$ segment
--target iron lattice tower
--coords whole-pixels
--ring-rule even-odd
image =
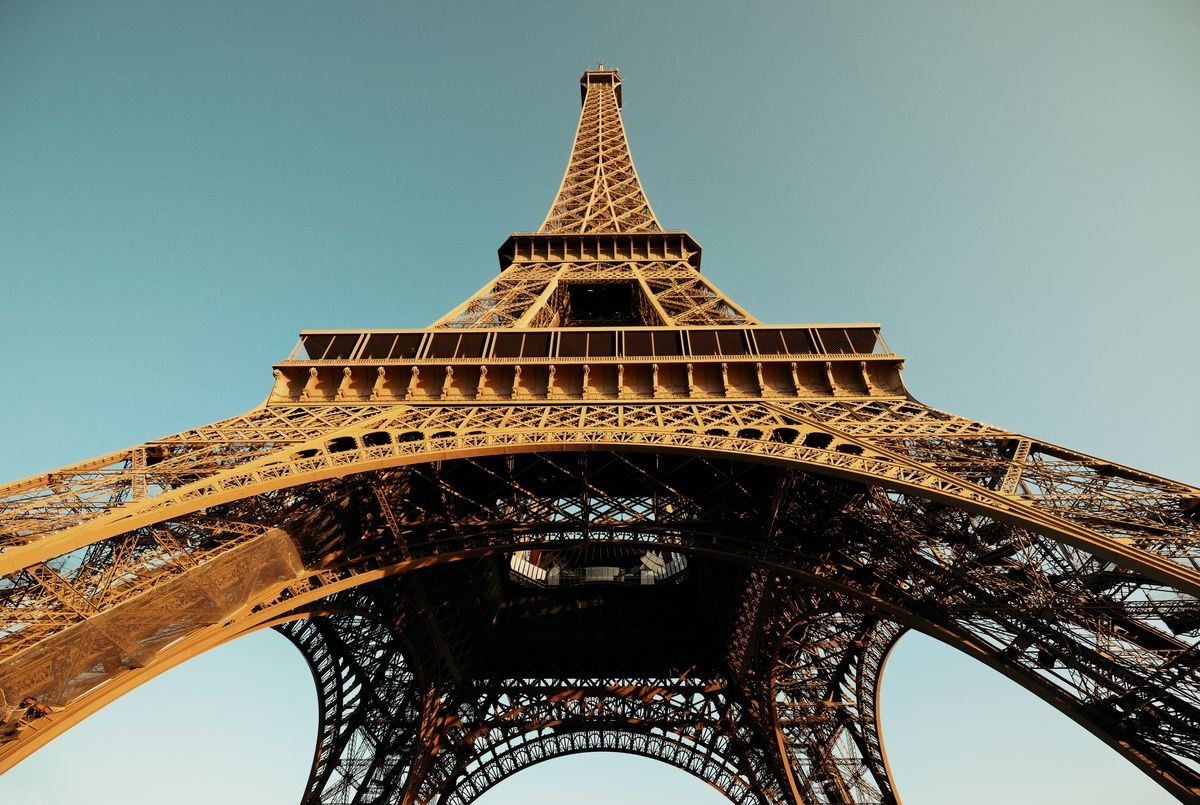
[[[500,247],[500,275],[426,330],[303,332],[298,350],[277,366],[267,402],[243,415],[70,466],[0,488],[0,769],[7,768],[120,694],[208,648],[269,626],[288,636],[309,661],[318,687],[321,727],[304,803],[465,803],[522,767],[568,753],[609,749],[659,758],[707,781],[738,803],[897,803],[876,716],[880,676],[890,649],[908,628],[931,634],[1015,680],[1104,740],[1182,801],[1200,802],[1200,603],[1200,490],[928,407],[910,397],[876,325],[764,326],[700,275],[700,248],[686,232],[662,229],[635,174],[621,119],[621,77],[602,68],[582,76],[582,114],[562,186],[539,232],[513,235]]]

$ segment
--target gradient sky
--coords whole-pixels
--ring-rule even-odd
[[[601,58],[623,72],[626,126],[645,189],[664,226],[688,229],[704,246],[704,273],[764,322],[882,322],[889,346],[907,357],[906,382],[922,402],[1198,484],[1196,305],[1200,286],[1200,3],[1163,1],[885,2],[321,3],[7,0],[0,4],[0,337],[8,358],[0,404],[0,480],[11,480],[238,413],[259,403],[270,389],[270,364],[286,356],[300,328],[421,327],[452,307],[496,272],[495,250],[508,233],[537,228],[560,180],[578,113],[578,74]],[[304,783],[315,735],[314,691],[303,660],[281,637],[265,632],[211,652],[128,695],[0,778],[0,801],[18,803],[295,805]],[[976,663],[929,639],[909,635],[896,651],[884,682],[883,729],[900,794],[914,805],[1087,802],[1096,805],[1173,802],[1162,790],[1062,715]],[[596,754],[549,762],[502,783],[479,803],[724,801],[686,774],[650,761]]]

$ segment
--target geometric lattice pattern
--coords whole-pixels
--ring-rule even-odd
[[[616,70],[587,71],[581,81],[583,106],[570,158],[559,191],[538,235],[564,237],[563,244],[579,243],[579,248],[566,247],[553,259],[539,259],[534,250],[517,258],[495,280],[437,322],[434,327],[553,327],[571,323],[573,307],[568,289],[584,285],[593,294],[602,285],[627,287],[631,293],[617,304],[628,323],[647,325],[755,324],[754,319],[702,277],[698,270],[700,248],[693,243],[678,250],[633,249],[622,259],[589,259],[584,240],[572,241],[570,235],[599,234],[614,236],[644,235],[663,231],[644,193],[631,156],[620,113],[621,79]]]
[[[468,803],[508,776],[547,758],[602,749],[654,757],[707,781],[737,803],[898,803],[879,732],[879,685],[889,651],[908,629],[928,633],[1010,677],[1082,725],[1184,802],[1200,802],[1200,490],[916,403],[899,380],[899,357],[876,349],[868,326],[763,327],[699,276],[699,248],[686,234],[661,231],[634,173],[620,117],[620,76],[604,69],[584,74],[584,109],[566,177],[542,232],[514,236],[501,249],[501,275],[427,331],[307,334],[309,349],[275,366],[275,389],[265,405],[239,416],[0,487],[0,771],[9,767],[116,697],[180,662],[259,628],[279,629],[306,657],[316,682],[321,718],[304,804]]]
[[[621,233],[659,231],[661,228],[644,193],[632,160],[619,110],[621,97],[621,79],[615,71],[597,70],[586,73],[581,83],[582,110],[572,150],[560,189],[539,231],[545,233]]]

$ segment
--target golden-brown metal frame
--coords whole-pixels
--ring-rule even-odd
[[[563,183],[540,232],[512,236],[500,249],[500,276],[425,331],[313,332],[279,365],[269,400],[243,415],[0,487],[0,771],[104,705],[166,669],[252,630],[279,627],[307,656],[317,680],[323,721],[305,802],[466,802],[522,767],[564,754],[601,749],[656,756],[710,782],[736,802],[898,802],[878,730],[877,686],[888,652],[906,628],[932,634],[1016,680],[1103,739],[1181,800],[1200,803],[1200,689],[1196,635],[1200,627],[1200,490],[924,406],[911,398],[875,325],[764,327],[699,275],[700,248],[686,233],[662,231],[633,168],[620,115],[621,77],[605,69],[585,72],[580,123]],[[513,551],[556,551],[581,558],[617,555],[631,546],[678,552],[722,584],[709,603],[712,632],[670,642],[680,622],[639,626],[658,640],[621,646],[601,628],[590,655],[568,640],[537,639],[527,659],[479,660],[477,646],[528,639],[478,620],[479,600],[503,613],[538,598],[582,601],[497,574]],[[666,611],[699,582],[685,578],[645,592]],[[615,588],[594,585],[591,595],[617,623],[631,616]],[[539,635],[547,620],[528,612],[522,622]]]

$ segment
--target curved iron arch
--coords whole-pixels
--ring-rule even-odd
[[[893,452],[814,424],[796,422],[782,427],[799,434],[820,433],[831,439],[824,447],[808,447],[801,439],[790,442],[646,427],[617,433],[576,429],[458,433],[442,430],[432,438],[405,426],[388,428],[376,419],[350,425],[341,435],[319,439],[253,460],[219,476],[200,480],[130,508],[114,510],[112,514],[0,554],[0,574],[56,556],[118,534],[225,503],[318,480],[433,461],[524,453],[599,450],[675,452],[724,457],[794,468],[886,487],[900,493],[914,493],[1037,531],[1200,597],[1200,571],[1152,552],[1126,544],[1066,518],[1034,506],[1026,500],[982,487]],[[365,438],[371,434],[387,434],[389,441]],[[420,438],[404,439],[407,433],[419,434]],[[849,445],[857,452],[837,449]]]
[[[1189,776],[1179,764],[1162,764],[1161,758],[1147,752],[1145,747],[1129,739],[1131,730],[1136,734],[1140,722],[1127,722],[1121,726],[1122,731],[1114,734],[1111,724],[1105,722],[1105,713],[1080,711],[1077,703],[1063,697],[1059,691],[1048,685],[1025,665],[1018,664],[1018,655],[1023,649],[1009,651],[1009,655],[980,648],[971,632],[946,627],[937,613],[928,612],[915,616],[905,612],[906,620],[927,625],[923,629],[986,661],[1058,707],[1143,767],[1160,775],[1160,781],[1175,793],[1195,791],[1194,785],[1188,782]],[[829,579],[821,580],[820,573],[809,567],[806,573],[822,583],[830,583]],[[844,588],[848,591],[856,590],[861,597],[871,600],[871,595],[851,585]],[[1190,660],[1177,666],[1182,669],[1189,667]],[[1034,538],[1027,534],[1023,537],[1028,540]],[[752,557],[750,561],[763,561]],[[1184,650],[1183,659],[1188,656]],[[1177,708],[1184,705],[1170,705]]]
[[[542,762],[572,755],[593,752],[611,752],[629,754],[658,761],[678,769],[719,790],[735,805],[765,805],[786,800],[765,799],[747,784],[743,776],[728,763],[716,760],[695,746],[664,735],[621,728],[571,731],[551,736],[539,736],[510,749],[459,780],[458,786],[439,802],[445,805],[467,805],[495,786],[522,771]],[[776,785],[775,781],[758,780],[759,786]]]

